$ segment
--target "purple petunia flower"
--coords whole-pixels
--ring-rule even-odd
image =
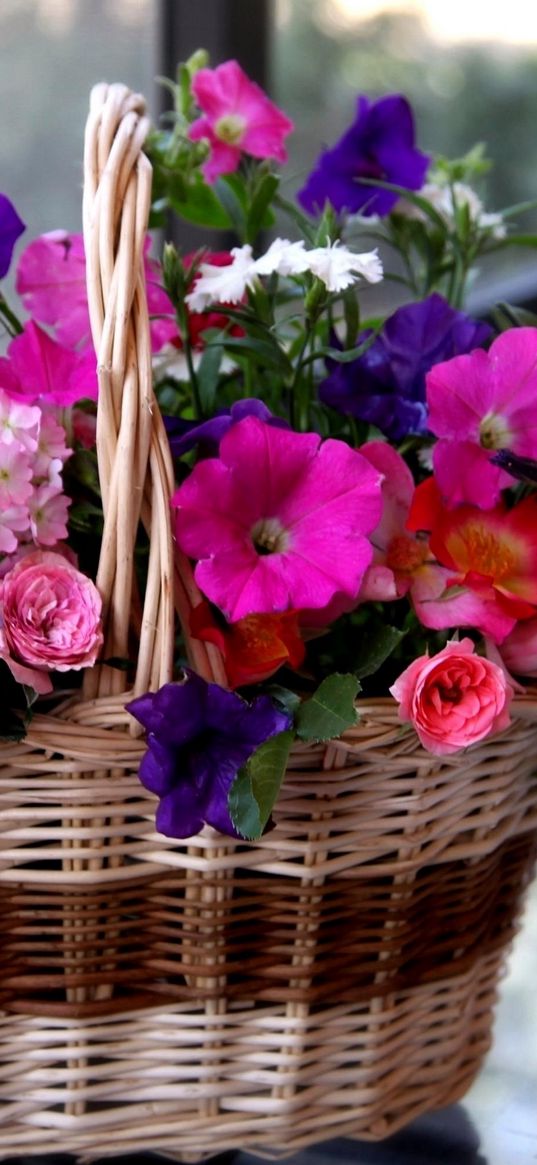
[[[8,197],[4,194],[0,194],[0,278],[5,276],[9,268],[16,241],[26,228]]]
[[[255,416],[271,425],[282,428],[290,427],[284,419],[273,415],[263,402],[254,398],[246,398],[232,404],[230,410],[221,410],[214,417],[202,422],[186,420],[182,418],[168,417],[164,418],[172,455],[180,457],[198,445],[203,456],[214,456],[218,454],[221,439],[232,426],[248,416]]]
[[[167,837],[181,838],[193,836],[207,823],[223,833],[237,837],[228,809],[228,797],[231,786],[240,768],[264,741],[290,727],[291,719],[288,714],[278,709],[268,696],[260,696],[250,704],[237,695],[186,670],[182,682],[165,684],[157,693],[148,693],[130,702],[126,708],[146,728],[148,749],[141,763],[139,774],[142,784],[161,798],[156,817],[156,828]]]
[[[435,364],[485,345],[492,335],[490,326],[452,308],[442,296],[434,293],[423,301],[403,306],[393,313],[368,349],[354,361],[345,365],[330,361],[331,374],[320,384],[319,395],[321,400],[338,411],[377,426],[389,439],[398,441],[410,434],[424,434],[427,430],[427,414],[425,391],[425,375]],[[362,343],[369,333],[365,332],[358,339]]]
[[[422,186],[431,157],[416,149],[413,113],[407,100],[401,95],[389,95],[371,103],[365,95],[358,98],[355,121],[334,146],[321,152],[315,167],[297,196],[303,208],[314,215],[321,212],[328,201],[337,212],[360,213],[367,216],[388,214],[399,198],[397,194],[360,183],[360,178],[375,179],[390,182],[410,190],[417,190]]]

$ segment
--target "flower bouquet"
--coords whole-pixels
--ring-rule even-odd
[[[429,157],[416,144],[412,112],[404,97],[359,98],[354,123],[317,161],[295,198],[287,195],[273,163],[284,163],[292,123],[232,60],[212,69],[201,52],[177,70],[173,113],[164,130],[150,130],[143,101],[118,84],[93,90],[85,144],[84,237],[56,230],[24,246],[15,264],[20,310],[0,298],[7,343],[0,365],[0,584],[2,920],[2,1062],[5,1072],[3,1153],[36,1144],[96,1157],[109,1150],[151,1148],[188,1161],[236,1145],[287,1151],[338,1132],[379,1139],[422,1112],[462,1096],[488,1048],[494,992],[534,857],[537,787],[532,771],[537,732],[531,678],[537,676],[537,319],[503,304],[482,321],[464,310],[469,282],[486,253],[535,241],[510,226],[528,207],[488,214],[472,185],[488,166],[481,148],[454,162]],[[163,227],[171,212],[234,241],[230,249],[152,252],[146,226]],[[0,202],[0,261],[4,275],[24,226],[5,195]],[[401,307],[379,310],[373,286],[391,280],[401,289]]]

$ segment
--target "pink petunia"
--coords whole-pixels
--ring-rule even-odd
[[[246,616],[296,609],[319,609],[327,606],[337,594],[355,598],[365,571],[373,555],[368,536],[379,521],[381,509],[380,474],[359,454],[340,441],[273,427],[249,416],[229,429],[220,444],[219,457],[199,462],[174,495],[177,545],[196,561],[195,576],[200,589],[233,622]]]
[[[7,358],[0,359],[0,386],[9,396],[29,404],[37,401],[64,407],[84,398],[96,399],[98,390],[95,354],[89,349],[82,353],[75,352],[59,344],[31,320],[24,327],[23,332],[12,340],[7,351]]]
[[[18,261],[16,277],[16,290],[29,314],[37,320],[54,328],[56,339],[67,347],[87,347],[91,342],[91,336],[86,287],[86,268],[83,235],[57,230],[45,234],[32,241],[23,251]]]
[[[52,327],[57,341],[69,348],[86,349],[92,345],[86,286],[86,268],[83,235],[58,230],[41,236],[29,244],[22,253],[17,266],[16,289],[27,311],[37,320]],[[152,240],[148,237],[145,242],[144,261],[148,308],[151,318],[152,349],[155,353],[177,336],[178,330],[173,306],[162,285],[162,274],[160,264],[148,255]]]
[[[434,451],[434,468],[440,491],[449,504],[454,505],[466,502],[486,509],[495,505],[503,488],[513,483],[510,475],[492,463],[491,458],[495,451],[505,448],[522,457],[537,458],[537,328],[523,327],[504,332],[492,344],[488,353],[480,349],[435,365],[426,377],[429,428],[439,439]]]
[[[206,139],[210,146],[210,155],[202,170],[207,181],[212,184],[220,175],[235,171],[238,167],[243,153],[259,158],[271,158],[283,163],[288,159],[283,140],[294,128],[293,123],[270,100],[260,87],[249,79],[235,60],[230,60],[213,69],[205,68],[198,71],[193,80],[193,92],[203,115],[191,124],[189,135],[192,140]]]

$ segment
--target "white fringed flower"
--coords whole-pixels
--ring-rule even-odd
[[[215,304],[237,303],[241,301],[247,289],[252,289],[258,277],[276,273],[282,276],[301,275],[308,271],[323,281],[329,291],[338,292],[350,286],[360,277],[372,283],[380,281],[383,276],[382,264],[376,250],[361,254],[353,253],[337,241],[325,247],[306,250],[303,241],[291,242],[286,239],[276,238],[265,254],[254,260],[251,245],[231,249],[232,263],[226,266],[218,266],[202,262],[193,290],[186,296],[186,302],[191,311],[200,312]]]
[[[351,251],[337,241],[327,246],[313,249],[307,253],[309,270],[326,285],[327,289],[332,292],[342,291],[353,284],[360,277],[371,283],[377,283],[383,279],[383,270],[381,261],[376,250],[360,254]]]
[[[453,225],[457,208],[467,208],[471,221],[481,230],[489,232],[494,239],[500,240],[506,237],[506,227],[501,215],[497,213],[485,212],[482,201],[476,191],[466,183],[454,182],[452,186],[444,182],[428,182],[417,192],[419,196],[427,200],[449,226]],[[421,208],[402,198],[397,205],[397,213],[424,221],[427,217]]]
[[[254,286],[258,275],[256,263],[252,255],[252,247],[247,244],[241,247],[232,248],[231,253],[233,260],[228,266],[219,266],[208,263],[201,263],[193,290],[184,298],[191,312],[201,312],[216,303],[233,304],[241,301],[247,289]]]
[[[276,238],[272,243],[266,253],[257,260],[256,268],[259,275],[268,275],[275,273],[284,276],[297,275],[309,270],[309,254],[305,251],[303,240],[292,242],[286,239]]]

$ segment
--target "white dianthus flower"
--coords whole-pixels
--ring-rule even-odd
[[[251,245],[246,245],[231,249],[232,263],[226,266],[219,266],[208,263],[202,263],[192,291],[184,299],[191,311],[196,312],[203,311],[215,303],[230,304],[239,303],[248,288],[253,288],[257,279],[256,262],[253,258]]]
[[[337,241],[325,247],[319,247],[307,252],[309,270],[324,283],[329,291],[336,292],[344,290],[355,282],[357,278],[361,277],[372,283],[376,283],[383,279],[383,270],[381,261],[376,250],[360,254],[351,251]]]
[[[305,250],[303,240],[292,242],[286,239],[276,238],[270,246],[267,252],[256,261],[256,268],[259,275],[268,275],[275,273],[286,276],[302,274],[309,269],[308,254]]]

